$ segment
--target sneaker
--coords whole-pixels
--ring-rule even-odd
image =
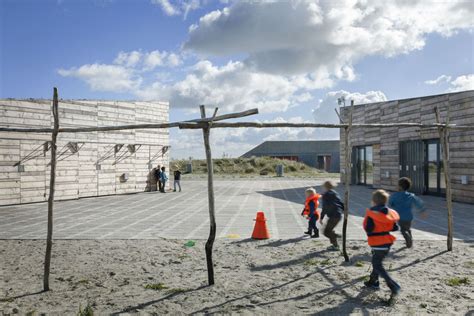
[[[391,290],[391,295],[388,301],[388,305],[393,306],[396,302],[401,290],[401,287],[398,285],[397,285],[392,289]]]
[[[371,289],[378,290],[380,289],[380,286],[379,281],[372,281],[368,280],[370,281],[365,281],[364,284],[366,287]]]
[[[311,238],[319,238],[319,234],[318,233],[314,233],[316,234],[311,235]]]
[[[173,190],[173,192],[176,192],[176,190]]]
[[[328,247],[327,250],[330,251],[339,251],[340,249],[338,245],[332,245]]]
[[[305,232],[304,233],[304,234],[309,235],[313,234],[310,232],[312,231],[307,231]]]

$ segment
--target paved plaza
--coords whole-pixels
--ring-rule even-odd
[[[209,231],[209,220],[207,204],[207,181],[183,181],[183,192],[162,194],[156,192],[102,197],[56,202],[54,214],[54,239],[152,239],[156,238],[201,239],[207,238]],[[318,190],[322,181],[275,179],[261,180],[256,178],[247,180],[215,180],[217,231],[218,238],[250,238],[256,212],[260,210],[264,211],[272,238],[279,239],[301,238],[308,222],[300,216],[304,199],[304,189],[310,186],[316,186]],[[46,237],[47,203],[34,204],[0,207],[0,239],[41,239]],[[446,202],[442,197],[422,196],[429,211],[429,217],[425,219],[417,218],[414,223],[414,235],[415,239],[436,240],[444,240],[447,232]],[[371,189],[363,186],[351,186],[351,214],[348,227],[348,239],[366,239],[361,225],[365,209],[370,201]],[[457,239],[474,240],[474,205],[454,203],[454,235]]]

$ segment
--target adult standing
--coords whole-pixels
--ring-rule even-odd
[[[155,171],[155,177],[157,181],[158,185],[158,191],[160,192],[162,191],[161,174],[161,167],[162,166],[158,165]]]
[[[180,177],[181,179],[181,171],[179,169],[174,171],[174,192],[178,191],[177,190],[177,185],[179,188],[179,192],[181,192]]]

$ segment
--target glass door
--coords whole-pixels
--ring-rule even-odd
[[[353,171],[355,177],[353,177],[353,183],[367,185],[373,185],[373,151],[372,146],[360,146],[354,148],[353,153],[354,157],[353,158],[353,164],[354,162]]]
[[[425,190],[427,194],[441,195],[445,193],[445,188],[444,167],[441,154],[441,150],[439,140],[430,140],[425,143],[426,152],[426,156],[425,160],[426,164],[425,173],[425,180],[426,186]]]

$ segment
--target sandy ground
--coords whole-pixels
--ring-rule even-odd
[[[51,282],[52,291],[41,293],[44,240],[0,240],[0,313],[63,315],[75,315],[81,306],[91,305],[96,315],[121,314],[202,314],[206,313],[229,314],[325,314],[329,315],[362,314],[412,314],[472,315],[474,308],[474,243],[455,242],[452,254],[445,251],[446,243],[437,241],[419,241],[412,250],[404,249],[401,242],[395,245],[386,265],[395,279],[402,285],[403,291],[397,304],[391,308],[385,303],[390,293],[384,283],[380,291],[365,290],[362,283],[370,269],[368,249],[363,241],[350,241],[349,250],[352,260],[350,264],[345,264],[339,253],[326,251],[327,240],[302,239],[257,241],[245,240],[217,240],[215,250],[216,286],[206,287],[207,277],[204,252],[204,241],[199,240],[194,247],[185,247],[185,240],[58,240],[54,243]],[[468,278],[471,283],[451,287],[446,282],[453,277]],[[163,284],[163,289],[146,289],[145,285]]]

